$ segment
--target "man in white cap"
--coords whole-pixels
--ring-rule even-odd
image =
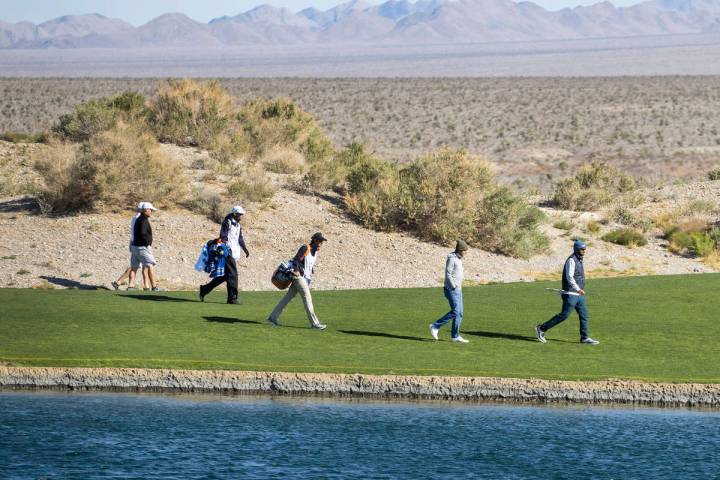
[[[127,290],[136,290],[135,283],[137,272],[140,267],[134,269],[129,265],[122,275],[116,280],[110,283],[115,290],[119,290],[121,284],[125,278],[128,278],[128,285]],[[136,208],[136,213],[131,220],[130,229],[130,236],[129,249],[131,253],[131,264],[132,262],[132,244],[134,236],[134,227],[137,220],[142,214],[141,212],[145,207],[145,202],[140,202]],[[150,288],[149,280],[147,275],[143,275],[143,286],[146,290]]]
[[[134,271],[142,265],[143,271],[143,275],[147,274],[153,291],[159,291],[158,283],[155,268],[156,262],[152,250],[153,235],[149,219],[157,209],[149,202],[142,202],[139,206],[140,214],[135,221],[133,228],[133,232],[131,246],[131,267]]]
[[[207,284],[201,286],[199,293],[200,300],[204,302],[204,297],[208,294],[216,287],[224,282],[226,282],[228,304],[240,304],[238,297],[238,281],[237,262],[240,258],[240,251],[244,252],[246,258],[249,257],[250,253],[246,246],[243,236],[240,220],[246,212],[242,206],[236,205],[224,219],[221,226],[220,235],[220,239],[229,247],[231,255],[226,259],[224,272],[224,276],[214,278]]]

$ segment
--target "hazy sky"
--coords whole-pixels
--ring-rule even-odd
[[[142,24],[163,13],[172,12],[181,12],[198,21],[207,22],[213,18],[225,15],[234,15],[265,3],[298,11],[309,6],[326,10],[346,0],[172,0],[0,0],[0,20],[13,23],[26,20],[37,23],[63,15],[70,14],[98,13],[109,17],[120,18],[136,26]],[[597,3],[601,0],[534,0],[546,9],[555,10],[562,8]],[[611,2],[618,6],[623,6],[639,3],[638,0],[614,0]],[[366,0],[370,3],[375,4],[381,3],[385,0]]]

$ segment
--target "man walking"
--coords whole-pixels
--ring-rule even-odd
[[[149,219],[157,209],[149,202],[143,202],[138,206],[142,208],[134,224],[131,245],[131,269],[136,270],[142,266],[144,276],[147,275],[153,291],[160,291],[158,284],[155,268],[156,262],[152,250],[153,237],[152,230]]]
[[[310,285],[312,281],[314,267],[318,253],[323,242],[327,240],[319,231],[311,236],[310,243],[301,246],[292,261],[292,267],[294,278],[287,293],[280,301],[272,312],[267,320],[272,325],[279,326],[279,317],[288,303],[298,294],[301,296],[308,320],[311,328],[321,330],[326,329],[326,325],[320,323],[315,313],[310,290]]]
[[[540,342],[546,343],[545,333],[549,330],[569,317],[573,309],[577,311],[580,321],[580,340],[581,344],[596,345],[600,342],[593,339],[588,335],[588,312],[585,300],[585,278],[583,262],[587,246],[582,240],[575,240],[573,247],[573,253],[565,262],[562,278],[562,311],[543,324],[535,327],[536,336]]]
[[[469,341],[460,336],[460,327],[463,317],[463,309],[462,286],[464,274],[462,259],[468,248],[467,244],[461,240],[457,240],[455,251],[447,256],[445,271],[444,294],[448,301],[450,306],[450,311],[445,315],[429,326],[431,335],[434,340],[438,340],[438,330],[452,319],[451,341],[458,343],[469,343]]]
[[[201,285],[199,294],[200,300],[204,302],[204,297],[210,293],[213,289],[224,282],[226,283],[227,295],[227,304],[240,304],[238,297],[238,279],[237,262],[240,258],[240,251],[245,253],[246,259],[250,254],[245,243],[240,222],[241,218],[246,212],[241,205],[236,205],[224,219],[221,226],[220,235],[222,242],[226,244],[230,251],[230,255],[226,258],[224,268],[224,275],[213,278],[208,284]]]
[[[119,290],[121,284],[125,278],[128,278],[128,285],[127,290],[136,290],[135,283],[137,272],[139,268],[134,270],[130,265],[127,268],[119,278],[111,283],[112,287],[116,290]],[[131,263],[132,261],[132,246],[134,235],[134,227],[137,219],[143,214],[141,213],[144,208],[145,202],[140,202],[136,208],[136,213],[131,220],[130,229],[130,235],[129,250],[131,254]],[[143,274],[143,286],[146,290],[150,288],[148,276]]]

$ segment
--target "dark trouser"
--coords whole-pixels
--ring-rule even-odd
[[[225,274],[221,277],[215,277],[207,284],[200,287],[201,294],[204,296],[208,294],[216,287],[226,281],[227,295],[227,300],[229,301],[236,300],[238,296],[238,276],[236,263],[233,257],[229,256],[226,260],[225,267]]]
[[[588,330],[588,311],[584,296],[566,295],[562,295],[562,311],[540,326],[540,329],[545,332],[567,319],[574,309],[578,313],[580,320],[580,334],[581,340],[589,337]]]

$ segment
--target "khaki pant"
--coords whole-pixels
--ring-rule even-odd
[[[305,278],[299,277],[292,282],[286,295],[280,301],[272,312],[269,318],[273,321],[276,322],[287,304],[298,294],[301,296],[307,316],[311,326],[317,326],[321,324],[315,314],[309,286]]]

